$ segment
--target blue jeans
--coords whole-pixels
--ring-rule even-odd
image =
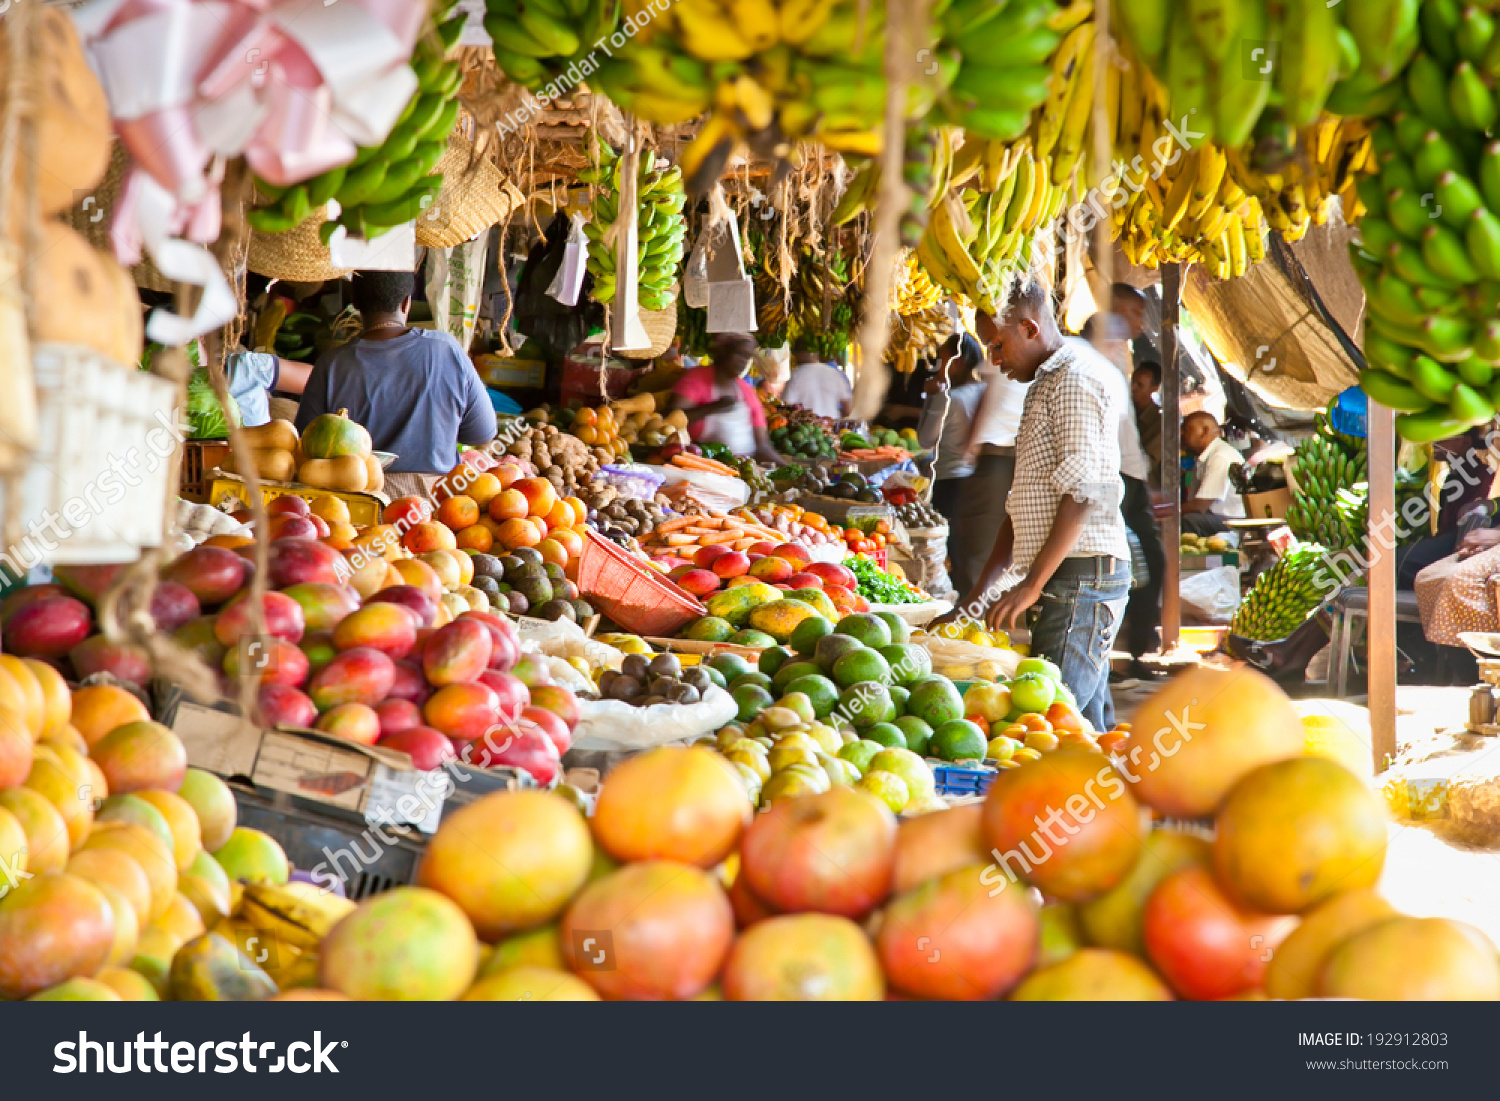
[[[1115,720],[1108,680],[1110,650],[1117,634],[1130,593],[1131,577],[1129,561],[1102,556],[1066,559],[1044,588],[1038,604],[1039,612],[1031,632],[1031,653],[1048,658],[1060,668],[1063,680],[1075,694],[1079,710],[1098,731],[1108,730]]]

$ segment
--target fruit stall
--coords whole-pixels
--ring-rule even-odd
[[[193,3],[162,13],[15,5],[0,24],[0,644],[0,1000],[1500,1000],[1494,931],[1392,894],[1397,804],[1411,811],[1421,779],[1380,780],[1396,754],[1394,563],[1373,533],[1433,483],[1432,442],[1491,422],[1499,405],[1500,145],[1492,144],[1500,43],[1484,10],[1422,0],[1368,17],[1358,5],[1101,6],[1086,0],[945,0],[918,8],[837,0],[521,3],[348,2],[315,29],[265,31],[267,79],[240,73]],[[1370,399],[1362,436],[1321,415],[1282,463],[1285,515],[1253,566],[1245,542],[1182,536],[1176,502],[1167,510],[1163,649],[1177,643],[1183,575],[1233,573],[1226,653],[1184,667],[1095,730],[1059,667],[1017,633],[955,618],[930,456],[881,402],[1023,278],[1042,280],[1058,303],[1105,302],[1116,276],[1163,288],[1163,482],[1179,480],[1179,329],[1190,286],[1251,288],[1295,243],[1338,234],[1340,264],[1369,307],[1358,343],[1323,309],[1316,340],[1288,318],[1275,345],[1324,345]],[[248,426],[230,389],[230,357],[257,352],[307,364],[363,333],[343,279],[355,269],[420,272],[412,324],[451,335],[499,409],[496,437],[409,493],[359,417],[338,409],[299,428],[279,396]],[[853,410],[838,420],[757,391],[775,464],[701,438],[673,395],[718,334],[751,331],[761,348],[810,350],[850,378]],[[1357,556],[1367,594],[1369,709],[1336,724],[1278,687],[1262,657],[1316,623],[1340,591],[1325,567]],[[125,62],[130,42],[174,72],[185,42],[215,40],[194,86],[164,90]],[[1233,38],[1278,43],[1271,80],[1233,56]],[[328,106],[328,125],[308,134],[286,120],[309,95]],[[609,967],[585,955],[596,931],[609,930]]]

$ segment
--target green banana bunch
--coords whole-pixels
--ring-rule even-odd
[[[381,146],[360,147],[351,162],[289,188],[277,188],[256,179],[256,190],[273,201],[248,213],[247,218],[254,229],[270,234],[290,231],[336,199],[342,210],[337,220],[325,222],[319,232],[325,246],[337,225],[344,225],[353,236],[371,239],[418,217],[430,205],[442,185],[442,176],[430,174],[446,148],[447,138],[457,120],[462,72],[457,61],[445,60],[444,55],[457,44],[466,17],[462,12],[437,24],[433,33],[420,40],[411,62],[419,87]]]
[[[1061,98],[1064,108],[1076,88],[1087,85],[1093,22],[1080,23],[1063,36],[1047,24],[1061,11],[1053,0],[1014,0],[1001,4],[986,0],[951,4],[941,20],[942,47],[954,47],[963,59],[953,76],[946,81],[941,100],[944,117],[973,137],[1011,141],[1021,136],[1029,125],[1032,112],[1049,99],[1049,91]],[[1091,92],[1085,91],[1080,98],[1091,101]]]
[[[1396,430],[1409,441],[1426,442],[1450,436],[1491,420],[1500,406],[1500,320],[1500,144],[1489,139],[1500,113],[1493,85],[1500,66],[1493,16],[1484,9],[1463,7],[1452,0],[1431,0],[1420,5],[1405,68],[1387,74],[1394,96],[1370,132],[1378,172],[1359,183],[1358,194],[1367,211],[1351,261],[1365,291],[1369,312],[1361,386],[1370,398],[1397,411]]]
[[[490,37],[495,61],[508,78],[537,93],[566,75],[568,91],[585,75],[575,67],[616,30],[619,22],[619,0],[485,0],[484,26]]]
[[[1351,446],[1341,443],[1320,432],[1299,443],[1294,454],[1292,476],[1296,485],[1296,497],[1288,508],[1286,518],[1288,526],[1298,539],[1316,542],[1337,551],[1361,544],[1365,538],[1362,517],[1358,528],[1351,529],[1339,509],[1340,495],[1356,491],[1355,487],[1367,483],[1367,457],[1363,439]]]
[[[1235,634],[1255,641],[1273,641],[1286,638],[1328,599],[1337,587],[1337,578],[1325,565],[1328,549],[1316,543],[1302,543],[1287,552],[1273,565],[1260,575],[1237,609],[1229,629]]]
[[[656,169],[650,156],[642,156],[637,183],[637,226],[638,302],[643,310],[664,310],[675,297],[676,271],[683,257],[687,227],[683,212],[687,200],[680,168]],[[608,146],[602,146],[600,164],[579,174],[585,181],[598,184],[591,220],[583,227],[589,240],[587,270],[594,276],[593,295],[600,303],[612,302],[616,289],[615,253],[609,233],[619,219],[618,199],[624,160]]]

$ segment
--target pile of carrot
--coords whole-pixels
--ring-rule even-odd
[[[670,464],[682,469],[702,473],[731,477],[739,477],[739,472],[734,468],[728,465],[706,457],[694,455],[686,452],[680,452],[669,460]]]
[[[839,452],[839,459],[843,461],[860,462],[884,460],[899,462],[905,461],[912,458],[912,452],[900,447],[889,445],[884,445],[877,448],[865,448]]]
[[[744,550],[759,541],[784,542],[785,536],[754,520],[735,515],[713,514],[704,516],[684,516],[662,522],[649,534],[640,540],[641,546],[648,554],[667,553],[686,558],[703,546],[725,544],[736,550]]]

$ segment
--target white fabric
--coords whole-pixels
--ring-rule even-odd
[[[835,420],[842,419],[852,395],[852,389],[848,377],[838,367],[825,363],[809,363],[794,367],[782,395],[783,403],[796,405],[819,416]]]
[[[970,443],[975,448],[984,445],[1007,447],[1016,445],[1028,385],[1009,379],[992,364],[984,364],[975,372],[986,385],[986,393],[977,412]]]
[[[1120,467],[1122,474],[1143,482],[1147,481],[1150,473],[1149,463],[1140,442],[1139,432],[1126,378],[1129,370],[1130,356],[1128,342],[1107,341],[1102,355],[1117,368],[1114,372],[1104,372],[1105,377],[1112,382],[1113,398],[1121,410],[1119,429]],[[1082,344],[1094,351],[1100,351],[1084,339],[1070,337],[1068,341]]]
[[[1194,498],[1211,500],[1215,502],[1209,509],[1214,514],[1226,518],[1243,519],[1245,515],[1243,500],[1230,483],[1229,472],[1231,466],[1244,462],[1241,454],[1224,439],[1218,438],[1197,457],[1194,480]]]

